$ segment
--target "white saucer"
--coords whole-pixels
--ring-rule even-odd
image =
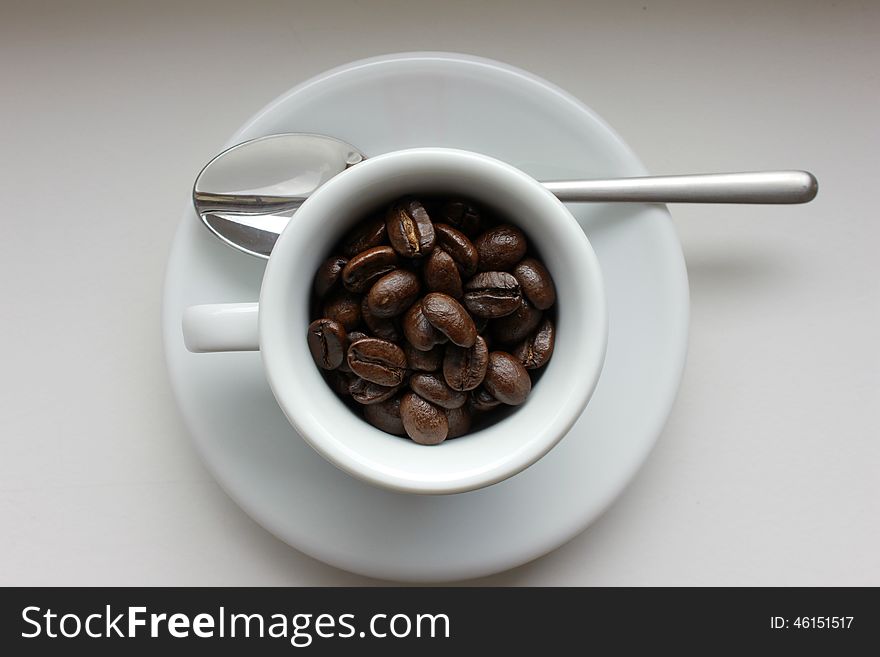
[[[374,488],[339,471],[314,452],[290,427],[265,382],[258,353],[192,354],[184,349],[180,326],[182,310],[190,304],[257,300],[264,263],[230,249],[205,230],[191,208],[185,211],[168,264],[164,303],[164,335],[170,379],[186,422],[207,465],[230,496],[261,525],[297,549],[336,567],[378,578],[425,582],[473,578],[512,568],[555,549],[586,528],[617,497],[647,456],[664,424],[676,394],[685,359],[688,317],[688,287],[683,257],[668,213],[663,206],[594,204],[570,206],[590,238],[604,272],[610,316],[610,333],[606,364],[593,399],[570,433],[545,458],[512,479],[476,492],[435,497],[398,494]],[[497,62],[452,54],[414,53],[364,60],[329,72],[300,85],[268,105],[231,138],[227,145],[276,132],[315,132],[338,136],[371,155],[414,146],[448,146],[478,151],[512,163],[539,179],[642,175],[646,172],[631,150],[591,111],[548,82]]]

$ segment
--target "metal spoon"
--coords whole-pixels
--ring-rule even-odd
[[[193,199],[196,211],[209,229],[230,246],[257,257],[268,258],[277,238],[292,216],[313,191],[332,177],[365,159],[365,155],[353,146],[333,137],[314,134],[286,133],[257,138],[234,146],[213,158],[198,175],[193,188]],[[806,203],[817,194],[818,184],[814,175],[804,171],[766,171],[760,172],[640,177],[596,180],[543,182],[560,200],[570,202],[648,202],[782,204]]]

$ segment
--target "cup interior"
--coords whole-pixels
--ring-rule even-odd
[[[607,336],[607,316],[599,263],[585,235],[567,209],[535,180],[511,166],[478,153],[436,148],[400,151],[371,158],[328,181],[304,203],[277,242],[266,269],[260,300],[260,335],[262,356],[272,390],[293,427],[323,456],[342,469],[370,483],[402,492],[438,494],[462,492],[486,486],[512,476],[540,458],[561,439],[583,411],[596,385],[604,359]],[[379,431],[353,412],[334,394],[311,359],[305,337],[310,318],[310,287],[315,271],[344,233],[375,209],[406,194],[453,195],[471,198],[522,229],[552,275],[557,289],[555,351],[525,403],[506,412],[501,420],[435,446],[425,446]]]

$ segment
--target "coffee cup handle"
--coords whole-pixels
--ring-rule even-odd
[[[229,303],[219,304],[196,305],[185,309],[182,320],[182,328],[185,346],[190,351],[195,353],[245,351],[259,351],[258,313],[259,303]]]

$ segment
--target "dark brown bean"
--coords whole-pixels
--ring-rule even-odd
[[[402,325],[404,334],[409,343],[416,349],[422,351],[431,350],[435,345],[444,343],[448,338],[432,326],[425,316],[422,310],[421,302],[415,302],[404,315]]]
[[[474,243],[479,255],[478,270],[483,271],[505,271],[510,269],[523,258],[527,249],[527,242],[525,236],[521,230],[508,224],[504,224],[495,227],[483,233],[475,239]]]
[[[354,400],[363,405],[370,405],[383,402],[389,399],[403,387],[399,385],[387,387],[366,380],[356,376],[352,376],[348,391]]]
[[[482,223],[482,218],[480,210],[472,203],[464,200],[454,199],[444,203],[440,209],[438,219],[460,230],[467,235],[471,236],[476,234],[480,230]]]
[[[517,310],[520,304],[521,295],[518,282],[511,274],[504,272],[493,271],[478,273],[464,285],[464,303],[468,310],[476,316],[493,319],[508,315]]]
[[[384,401],[364,406],[363,411],[365,419],[371,424],[381,430],[394,435],[405,435],[405,430],[400,415],[400,396],[394,396]]]
[[[399,342],[401,337],[401,332],[397,325],[396,318],[383,318],[375,317],[370,310],[367,297],[362,298],[361,309],[362,319],[373,336],[394,342]],[[355,341],[350,338],[351,342]]]
[[[457,408],[463,405],[468,400],[465,392],[453,390],[440,376],[428,373],[418,373],[412,375],[409,380],[411,390],[430,402],[443,408],[448,409]]]
[[[541,368],[547,363],[552,355],[555,343],[555,328],[550,319],[546,318],[538,327],[536,331],[513,349],[513,355],[523,364],[526,369],[532,370]]]
[[[409,369],[414,371],[431,372],[439,370],[443,359],[443,347],[438,345],[427,351],[422,351],[416,348],[407,341],[403,346],[404,352],[406,356]]]
[[[347,259],[341,256],[331,256],[320,265],[314,279],[313,286],[315,295],[319,298],[323,298],[330,290],[334,288],[340,279],[342,270],[347,264]]]
[[[480,385],[469,393],[469,405],[472,411],[477,412],[484,412],[489,411],[501,405],[501,402],[491,395],[486,389],[484,385]]]
[[[464,233],[447,224],[438,223],[434,226],[438,245],[448,252],[451,257],[461,269],[464,276],[469,277],[476,273],[479,257],[476,247]]]
[[[487,370],[489,353],[485,340],[479,335],[471,348],[464,348],[453,345],[449,345],[446,349],[443,364],[443,375],[446,382],[453,390],[466,391],[476,388],[484,379]]]
[[[542,319],[543,313],[532,306],[524,297],[516,311],[507,316],[491,321],[491,336],[499,343],[512,345],[521,341],[534,331]]]
[[[365,338],[351,344],[348,350],[347,358],[349,366],[354,373],[364,379],[382,386],[392,387],[401,384],[406,372],[407,363],[403,350],[397,345],[389,341],[376,338]]]
[[[386,229],[391,244],[400,255],[409,258],[420,258],[429,254],[434,247],[436,238],[433,225],[423,205],[415,199],[407,198],[393,204],[386,215]]]
[[[339,323],[329,319],[324,318],[313,321],[308,328],[308,345],[312,356],[317,365],[323,369],[330,370],[337,369],[344,360],[348,344],[348,339],[344,327]]]
[[[345,266],[342,272],[342,280],[345,287],[353,292],[362,293],[369,289],[374,282],[397,267],[398,259],[396,252],[389,246],[377,246],[361,252],[351,258]]]
[[[418,296],[421,288],[418,276],[408,270],[398,269],[385,275],[373,284],[367,295],[368,302],[371,313],[376,317],[383,318],[393,317],[402,313],[409,308]]]
[[[412,392],[408,392],[401,397],[400,411],[401,417],[406,433],[414,442],[425,445],[435,445],[444,441],[448,434],[448,421],[444,411]]]
[[[333,255],[321,264],[312,283],[316,300],[308,337],[310,351],[328,383],[338,395],[362,404],[364,420],[387,433],[410,435],[416,443],[433,444],[468,433],[477,414],[504,405],[522,404],[532,385],[530,370],[544,366],[554,351],[555,327],[543,311],[555,305],[556,291],[550,273],[536,257],[528,256],[528,242],[521,229],[501,223],[468,200],[434,197],[421,201],[407,196],[359,223],[338,244]]]
[[[329,295],[323,306],[322,315],[326,318],[336,321],[343,325],[347,331],[355,330],[361,322],[360,301],[358,296],[344,289],[339,289]]]
[[[518,405],[524,402],[531,389],[531,380],[528,373],[519,360],[507,352],[499,351],[489,353],[489,361],[484,382],[486,390],[494,397],[503,403],[510,405]]]
[[[360,331],[353,331],[348,333],[348,341],[350,345],[358,340],[368,337],[371,337]],[[338,369],[339,371],[354,375],[351,369],[348,364],[347,353],[346,354],[346,358],[344,358],[342,363]]]
[[[463,293],[461,276],[453,258],[441,248],[435,248],[427,260],[424,267],[424,280],[428,291],[444,293],[455,298],[460,298]]]
[[[472,347],[478,334],[472,318],[461,304],[450,296],[442,293],[429,293],[421,301],[422,312],[430,323],[439,331],[448,337],[450,341],[459,346],[466,347]]]
[[[465,406],[446,410],[446,414],[448,426],[448,430],[447,439],[455,438],[465,434],[470,430],[471,424],[471,411]]]
[[[515,266],[512,273],[519,283],[522,291],[535,308],[542,310],[548,309],[555,303],[556,297],[555,286],[550,274],[541,262],[534,258],[526,258]]]
[[[363,251],[380,245],[386,242],[386,226],[384,216],[379,215],[357,225],[342,239],[342,249],[344,254],[350,258]]]

